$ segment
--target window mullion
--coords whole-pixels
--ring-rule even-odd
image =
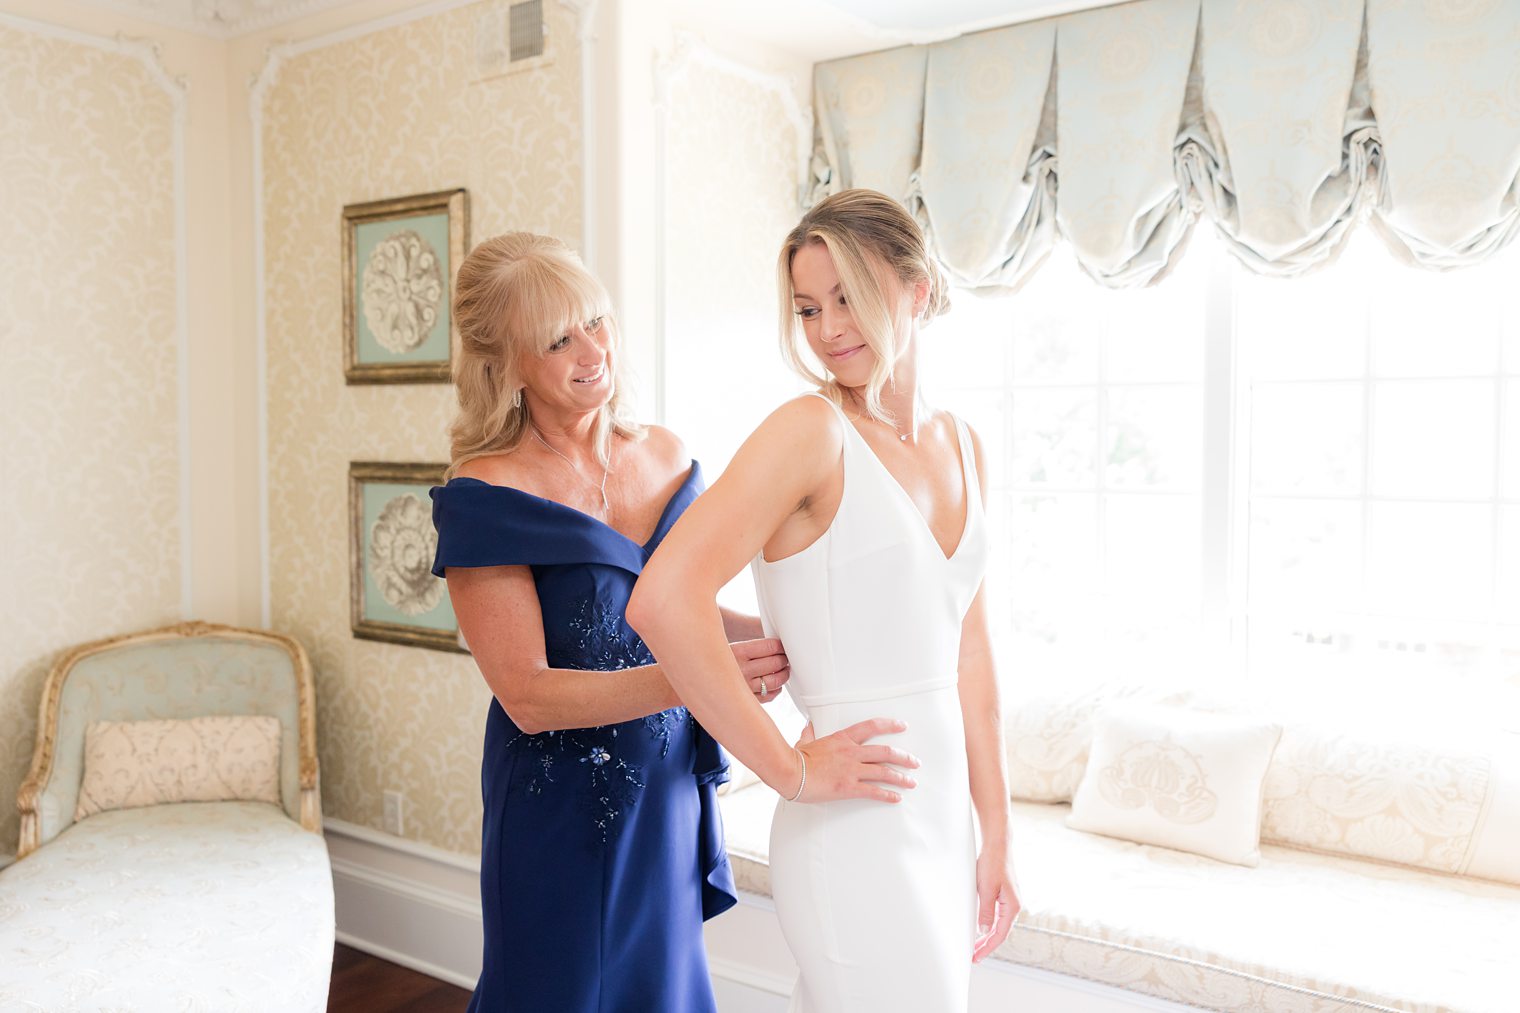
[[[1097,618],[1097,637],[1106,642],[1113,630],[1112,614],[1113,610],[1107,532],[1108,493],[1106,459],[1109,394],[1108,379],[1108,350],[1112,332],[1112,313],[1110,309],[1104,316],[1098,338],[1097,361],[1097,376],[1095,390],[1095,444],[1093,450],[1095,501],[1094,509],[1097,571],[1101,585],[1095,603],[1100,614]]]
[[[1237,343],[1234,337],[1234,268],[1225,251],[1216,248],[1209,269],[1204,325],[1203,417],[1201,531],[1201,632],[1208,657],[1232,677],[1241,675],[1235,619],[1241,611],[1237,595],[1244,582],[1236,579],[1232,538],[1237,507],[1233,495],[1237,423],[1235,397]]]
[[[1499,605],[1503,527],[1501,522],[1505,495],[1503,462],[1506,449],[1504,442],[1504,429],[1506,413],[1505,352],[1504,330],[1505,314],[1502,310],[1495,319],[1495,345],[1493,471],[1490,548],[1489,617],[1485,655],[1487,673],[1497,678],[1501,676],[1501,619]]]

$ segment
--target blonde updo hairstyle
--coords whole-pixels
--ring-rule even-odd
[[[528,435],[530,418],[526,400],[517,395],[523,384],[521,365],[529,356],[543,356],[551,344],[573,327],[602,316],[612,326],[610,298],[602,284],[588,272],[576,254],[557,238],[513,231],[477,244],[459,267],[452,311],[461,337],[461,350],[452,372],[460,409],[451,428],[451,461],[446,477],[451,478],[470,459],[513,451]],[[643,438],[646,430],[629,419],[623,399],[623,372],[615,344],[609,358],[613,395],[599,411],[595,432],[596,452],[603,463],[608,462],[613,433],[635,440]]]
[[[785,239],[778,262],[782,355],[791,368],[837,403],[844,404],[843,389],[825,374],[819,374],[803,351],[807,343],[793,301],[792,263],[797,252],[807,245],[821,242],[828,250],[840,280],[841,289],[858,331],[876,356],[866,387],[865,408],[871,416],[892,425],[895,421],[881,402],[881,393],[890,380],[897,351],[894,336],[899,323],[884,283],[883,272],[889,272],[905,287],[926,281],[929,285],[928,301],[921,314],[924,324],[949,309],[948,283],[930,254],[921,228],[902,205],[877,191],[857,188],[834,193],[810,209]]]

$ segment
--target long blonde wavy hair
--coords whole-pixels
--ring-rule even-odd
[[[818,372],[803,352],[807,344],[793,302],[792,262],[797,252],[810,243],[821,243],[829,250],[856,327],[876,357],[866,388],[866,411],[875,418],[893,425],[895,421],[881,403],[881,394],[890,380],[896,353],[894,310],[875,264],[886,267],[903,285],[929,284],[929,298],[922,315],[924,324],[949,309],[948,285],[942,272],[928,251],[922,229],[901,204],[876,191],[856,187],[833,194],[810,209],[784,240],[778,262],[781,350],[787,365],[837,403],[844,404],[843,389],[825,373]]]
[[[514,450],[529,433],[530,418],[526,401],[519,397],[523,382],[521,364],[529,356],[542,356],[557,338],[576,325],[602,316],[613,327],[610,297],[602,285],[564,243],[553,237],[514,231],[481,242],[468,254],[458,271],[453,311],[462,345],[452,373],[460,407],[451,428],[451,462],[445,477],[452,478],[471,459]],[[608,462],[613,434],[640,440],[647,431],[630,419],[624,399],[624,373],[613,326],[614,345],[609,360],[613,394],[599,412],[595,430],[596,452],[603,464]]]

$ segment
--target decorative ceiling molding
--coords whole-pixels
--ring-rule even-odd
[[[916,0],[816,0],[858,21],[863,30],[886,44],[926,44],[978,31],[1122,3],[1130,0],[936,0],[932,5]]]
[[[296,20],[307,15],[342,6],[352,0],[86,0],[93,5],[212,38],[229,39]]]
[[[924,32],[950,30],[963,24],[1001,17],[1011,20],[1027,16],[1024,9],[1041,6],[1040,0],[939,0],[931,5],[913,0],[822,0],[827,4],[857,17],[883,30]]]

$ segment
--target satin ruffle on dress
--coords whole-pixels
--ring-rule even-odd
[[[484,952],[482,972],[469,1008],[472,1013],[519,1011],[566,1013],[713,1013],[715,1008],[702,937],[702,922],[737,903],[715,791],[727,778],[727,761],[717,744],[682,707],[610,726],[524,734],[493,698],[487,717],[482,772],[484,812],[481,864]],[[461,477],[431,491],[438,546],[433,572],[442,577],[447,568],[519,564],[531,567],[542,611],[547,662],[551,668],[609,671],[654,663],[652,655],[624,618],[628,598],[643,566],[673,524],[703,489],[700,467],[694,461],[688,476],[667,504],[651,539],[641,546],[587,513],[516,490]]]

